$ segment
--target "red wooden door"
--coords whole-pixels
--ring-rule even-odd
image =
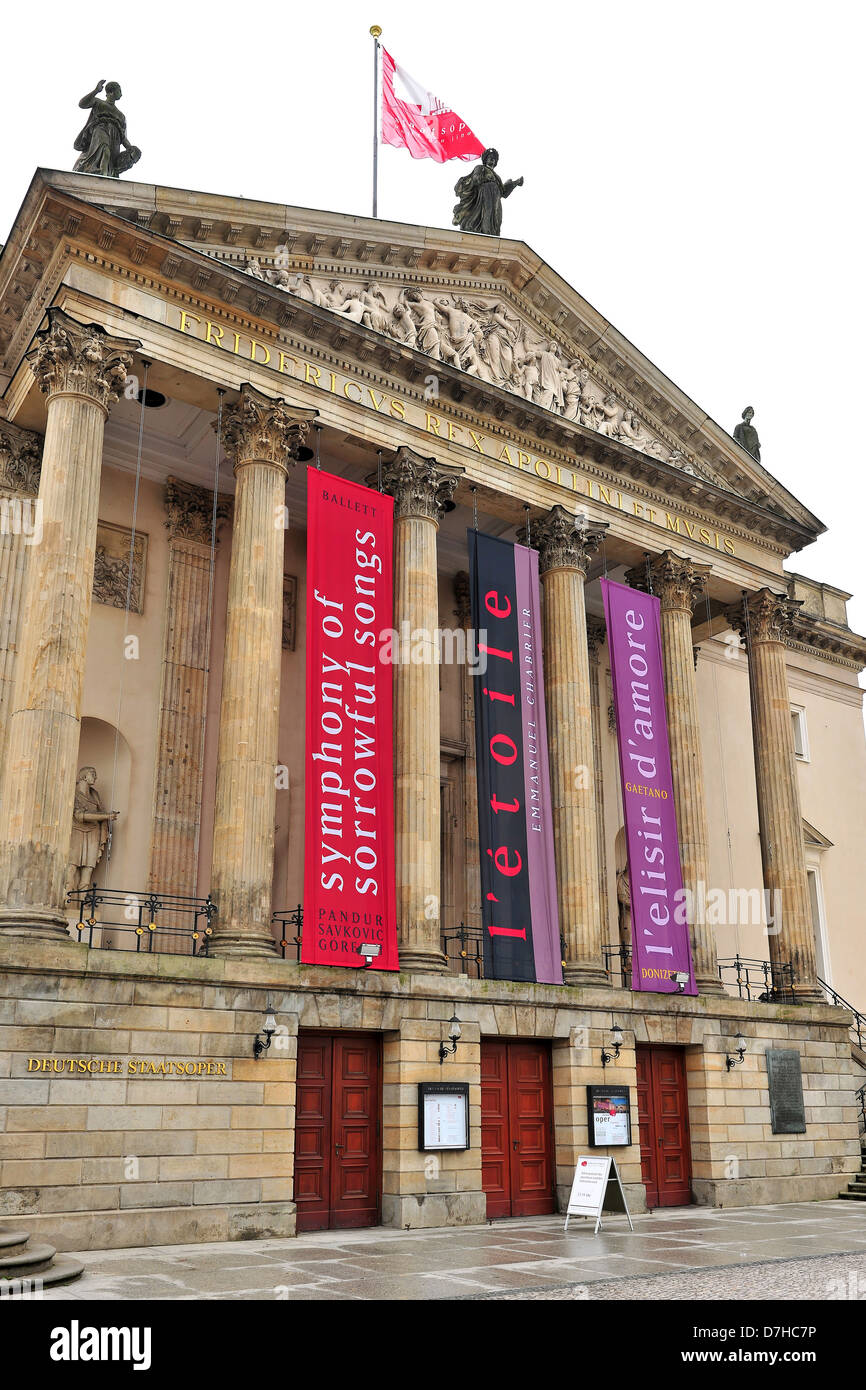
[[[483,1041],[481,1051],[482,1109],[482,1184],[487,1195],[487,1213],[489,1217],[545,1214],[554,1211],[551,1090],[549,1049],[543,1044],[531,1042]]]
[[[379,1119],[381,1090],[380,1042],[377,1036],[345,1034],[300,1033],[298,1048],[295,1155],[295,1195],[298,1231],[377,1225],[380,1207],[381,1144]]]
[[[643,1180],[646,1187],[648,1206],[653,1207],[685,1205],[691,1202],[691,1170],[685,1059],[681,1048],[637,1047],[637,1088],[638,1114]]]

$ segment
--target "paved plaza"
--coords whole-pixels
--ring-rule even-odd
[[[540,1299],[853,1298],[866,1297],[866,1204],[834,1201],[737,1209],[681,1208],[635,1217],[633,1233],[622,1215],[606,1217],[603,1231],[594,1236],[592,1222],[572,1218],[567,1234],[562,1216],[497,1221],[483,1226],[405,1231],[381,1228],[350,1232],[321,1232],[292,1239],[82,1252],[85,1275],[74,1284],[45,1291],[45,1300],[387,1300],[526,1298]]]

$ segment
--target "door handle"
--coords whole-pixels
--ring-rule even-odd
[[[342,1151],[343,1145],[339,1143],[335,1142],[335,1152],[338,1156]]]
[[[517,1151],[519,1147],[519,1142],[516,1138],[513,1142],[513,1147],[514,1151]]]

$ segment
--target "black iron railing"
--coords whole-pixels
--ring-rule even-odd
[[[631,947],[626,945],[603,947],[604,954],[605,968],[611,979],[611,984],[626,989],[631,989],[632,971],[632,954]]]
[[[470,926],[461,922],[456,928],[444,928],[441,934],[441,946],[447,960],[449,970],[453,973],[466,974],[479,979],[484,977],[483,943],[483,928]]]
[[[818,984],[825,993],[830,1003],[836,1006],[844,1008],[852,1014],[852,1025],[850,1031],[851,1040],[860,1050],[866,1050],[866,1016],[863,1015],[853,1006],[824,981],[818,977]]]
[[[795,979],[792,963],[774,963],[769,961],[744,958],[736,954],[734,958],[718,961],[719,977],[727,989],[739,998],[754,1002],[795,1003],[794,985]]]
[[[87,890],[76,890],[67,894],[67,906],[76,908],[77,920],[72,926],[78,940],[108,948],[143,952],[166,951],[174,953],[206,954],[217,910],[210,896],[204,898],[162,893],[150,890],[101,889],[94,882]]]
[[[275,911],[272,915],[271,922],[280,928],[278,944],[283,959],[300,961],[300,956],[303,922],[303,904],[298,904],[295,908]]]
[[[860,1134],[866,1136],[866,1083],[855,1093],[855,1097],[858,1107],[858,1112]]]

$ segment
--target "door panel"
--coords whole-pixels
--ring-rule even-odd
[[[482,1041],[481,1058],[482,1094],[482,1184],[487,1195],[488,1217],[535,1215],[554,1211],[552,1133],[552,1112],[549,1051],[544,1044],[496,1041]]]
[[[376,1036],[300,1033],[298,1045],[295,1156],[295,1195],[298,1231],[366,1226],[378,1224],[381,1164],[380,1143],[380,1039]]]
[[[676,1048],[637,1047],[637,1078],[638,1112],[643,1180],[646,1187],[648,1205],[652,1207],[682,1205],[691,1203],[691,1163],[684,1051]]]

